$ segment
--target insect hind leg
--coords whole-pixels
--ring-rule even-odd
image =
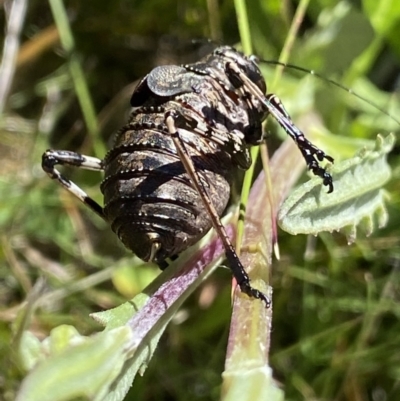
[[[85,193],[81,188],[64,176],[54,167],[57,165],[68,165],[80,168],[96,171],[101,171],[104,169],[102,160],[93,157],[82,155],[76,152],[60,150],[47,150],[42,156],[42,168],[48,175],[51,178],[58,181],[58,183],[71,193],[103,219],[106,220],[103,209],[100,205]]]
[[[173,141],[178,154],[183,165],[193,184],[201,198],[203,204],[209,214],[212,224],[223,244],[230,268],[242,292],[253,298],[259,299],[265,303],[266,307],[270,307],[271,303],[270,299],[260,291],[252,287],[250,283],[250,279],[241,262],[221,222],[218,214],[201,180],[196,171],[192,160],[185,147],[185,145],[179,135],[176,124],[180,122],[185,117],[177,111],[168,111],[165,115],[165,121],[169,134]]]
[[[279,124],[294,141],[301,152],[306,162],[308,169],[312,171],[314,175],[321,177],[324,185],[328,186],[328,193],[333,192],[333,186],[332,177],[324,168],[319,166],[318,161],[322,161],[325,159],[331,162],[335,161],[332,157],[328,155],[305,138],[304,134],[298,129],[291,119],[291,118],[278,97],[274,94],[268,94],[266,97],[268,101],[274,108],[269,107],[269,112],[273,115]]]

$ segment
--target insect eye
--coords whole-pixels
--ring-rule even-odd
[[[234,55],[233,61],[237,64],[244,73],[260,90],[264,95],[267,89],[265,80],[264,79],[259,68],[259,60],[257,56],[251,55],[247,57],[237,51]],[[237,87],[244,83],[239,81]]]
[[[264,94],[266,94],[267,86],[266,88],[266,83],[263,77],[260,75],[259,79],[257,81],[253,81],[261,91]]]
[[[256,62],[258,59],[256,56],[244,57],[243,54],[241,58],[237,57],[232,61],[228,61],[225,66],[225,70],[227,71],[231,70],[229,66],[231,62],[234,62],[242,71],[260,90],[264,95],[266,92],[266,83]],[[233,74],[227,73],[232,84],[237,88],[242,87],[243,83],[240,79]]]
[[[255,83],[257,86],[262,92],[264,95],[266,92],[266,83],[264,78],[263,77],[259,68],[259,59],[256,55],[251,55],[247,58],[250,62],[247,73],[247,75],[251,81]]]
[[[253,62],[251,62],[251,64],[247,66],[246,67],[245,72],[248,77],[253,83],[257,85],[257,86],[261,91],[264,95],[266,92],[266,83],[258,67],[258,65]]]

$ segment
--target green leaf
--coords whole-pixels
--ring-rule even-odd
[[[174,263],[170,266],[140,294],[133,299],[113,309],[91,315],[97,321],[105,326],[107,331],[121,325],[128,325],[132,330],[132,341],[125,345],[129,351],[130,358],[125,364],[121,373],[115,381],[103,401],[117,401],[122,400],[129,389],[137,373],[143,374],[156,349],[160,338],[168,324],[186,299],[194,290],[220,263],[224,250],[220,241],[216,236],[214,232],[210,232],[200,241],[199,248],[194,254],[192,249],[185,253]],[[227,215],[224,220],[229,220],[233,215]],[[232,229],[227,226],[228,232]]]
[[[19,354],[19,358],[22,368],[26,371],[32,370],[39,360],[44,360],[46,357],[46,353],[42,346],[40,341],[32,332],[26,331],[22,334],[21,343]]]
[[[50,354],[49,358],[37,363],[33,370],[25,379],[15,401],[54,401],[71,400],[81,396],[86,399],[101,400],[108,391],[111,384],[120,373],[127,356],[126,345],[132,337],[132,332],[129,327],[123,327],[101,333],[91,337],[80,336],[72,326],[59,326],[51,332],[50,337],[43,342],[43,346]]]
[[[385,206],[385,192],[380,188],[390,179],[391,170],[386,160],[386,156],[394,146],[394,136],[390,135],[385,138],[378,135],[374,148],[369,150],[365,148],[354,157],[340,163],[331,169],[334,185],[334,192],[329,194],[318,177],[312,179],[295,190],[281,207],[279,214],[279,223],[282,229],[292,234],[317,234],[322,231],[344,230],[350,243],[356,239],[356,226],[361,225],[368,235],[373,231],[373,214],[377,212],[379,228],[386,224],[387,216]]]
[[[400,2],[397,0],[382,0],[378,1],[372,0],[364,0],[362,2],[364,10],[370,18],[372,24],[377,32],[384,36],[400,21]]]

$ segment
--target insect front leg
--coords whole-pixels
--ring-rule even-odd
[[[192,160],[185,147],[184,143],[180,137],[176,125],[176,121],[180,120],[185,117],[180,113],[176,111],[168,111],[165,115],[165,121],[169,134],[173,141],[178,154],[183,165],[193,184],[201,198],[204,206],[208,212],[212,222],[212,224],[223,244],[230,268],[241,290],[249,296],[263,301],[268,308],[271,303],[270,299],[264,294],[250,285],[250,279],[241,262],[221,222],[218,214],[196,170]]]
[[[332,157],[326,154],[320,149],[307,140],[304,135],[296,126],[280,100],[275,94],[268,94],[266,97],[273,107],[268,110],[275,118],[279,124],[285,131],[295,142],[303,156],[309,169],[316,175],[322,178],[324,185],[328,186],[328,193],[332,193],[333,189],[332,176],[323,168],[319,166],[318,161],[322,161],[325,159],[331,162],[335,161]],[[280,113],[276,114],[276,109]]]
[[[273,94],[265,95],[255,83],[251,81],[247,75],[242,71],[236,63],[230,61],[226,67],[229,73],[234,77],[238,78],[239,80],[249,92],[265,106],[269,114],[273,116],[278,123],[293,140],[295,141],[305,160],[309,169],[316,175],[323,179],[323,184],[328,186],[328,193],[333,192],[333,187],[332,176],[323,168],[319,166],[318,161],[326,160],[333,162],[333,158],[322,151],[305,138],[304,134],[298,129],[285,109],[279,98]]]
[[[56,150],[47,150],[42,157],[42,169],[48,174],[50,178],[57,180],[63,187],[71,193],[103,219],[107,221],[104,215],[103,208],[95,201],[90,197],[79,187],[67,178],[62,175],[55,167],[57,165],[68,165],[89,170],[100,171],[104,169],[102,160],[93,157],[82,155],[72,151]]]

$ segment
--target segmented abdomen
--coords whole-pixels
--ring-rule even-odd
[[[147,111],[133,115],[130,123],[118,133],[115,146],[107,155],[104,161],[105,169],[105,178],[101,186],[104,197],[104,210],[113,230],[125,245],[144,261],[152,260],[159,263],[167,258],[178,254],[189,246],[197,242],[211,227],[211,221],[177,154],[172,140],[163,129],[164,113]],[[192,159],[203,184],[219,215],[223,213],[229,198],[230,186],[228,178],[232,165],[230,155],[207,143],[207,139],[187,130],[179,129],[179,134],[185,143],[185,147]],[[156,254],[151,254],[154,237],[161,245]]]

